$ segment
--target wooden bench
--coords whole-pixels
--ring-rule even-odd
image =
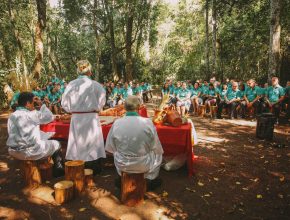
[[[121,179],[121,199],[122,203],[128,206],[133,207],[139,204],[144,201],[144,195],[146,191],[146,181],[144,177],[144,173],[135,174],[133,173],[128,173],[122,172]]]

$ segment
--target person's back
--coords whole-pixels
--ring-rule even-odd
[[[106,151],[114,154],[114,161],[118,174],[121,175],[121,172],[136,173],[145,173],[145,177],[150,180],[154,180],[157,179],[162,160],[163,150],[157,134],[157,132],[151,120],[147,118],[140,117],[137,112],[140,105],[140,101],[138,97],[134,96],[129,96],[125,103],[125,108],[127,112],[125,117],[122,118],[115,121],[108,135],[106,142]]]
[[[105,99],[106,98],[101,96],[105,96],[105,91],[101,85],[97,82],[90,79],[89,77],[85,76],[79,76],[78,78],[70,82],[67,86],[63,95],[62,103],[61,104],[64,109],[68,112],[88,112],[96,110],[100,111],[104,104]],[[100,100],[104,100],[102,101],[100,103]]]

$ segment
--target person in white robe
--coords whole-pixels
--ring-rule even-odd
[[[120,176],[121,172],[134,173],[144,173],[149,183],[152,184],[152,188],[161,184],[161,180],[158,177],[159,172],[162,161],[163,148],[162,147],[157,134],[156,129],[152,121],[148,118],[141,117],[137,114],[140,104],[140,99],[136,96],[128,96],[125,102],[126,116],[116,120],[111,128],[106,141],[106,150],[114,155],[114,161],[116,169]],[[116,183],[119,188],[118,180]]]
[[[66,160],[82,160],[86,162],[84,167],[93,169],[95,174],[101,171],[101,164],[99,158],[106,158],[102,130],[99,119],[98,112],[101,111],[106,101],[106,93],[101,84],[91,79],[92,74],[91,65],[87,60],[78,61],[78,69],[79,77],[68,84],[62,96],[61,106],[67,112],[72,114],[70,126],[67,150],[66,155]]]
[[[17,159],[22,160],[37,160],[45,158],[52,156],[53,162],[54,160],[53,175],[56,177],[64,175],[63,163],[60,150],[60,143],[55,140],[49,140],[54,134],[53,132],[47,133],[40,131],[40,124],[46,124],[54,120],[54,117],[51,111],[43,104],[38,112],[35,108],[35,104],[41,105],[41,100],[34,96],[34,94],[29,92],[20,93],[18,100],[18,106],[15,112],[11,114],[8,120],[8,138],[6,143],[8,147],[8,151],[10,155]]]

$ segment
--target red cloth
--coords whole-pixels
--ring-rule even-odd
[[[164,151],[164,155],[169,156],[173,155],[177,155],[181,153],[187,153],[187,160],[188,172],[189,176],[193,176],[193,165],[192,161],[194,157],[192,150],[193,142],[192,144],[191,127],[190,123],[179,127],[173,127],[161,125],[156,125],[156,129],[161,143]],[[60,122],[53,122],[45,125],[41,125],[41,130],[45,132],[56,132],[53,138],[67,140],[69,133],[69,124]],[[111,123],[110,125],[106,125],[102,126],[104,140],[106,140],[108,134],[112,125]]]

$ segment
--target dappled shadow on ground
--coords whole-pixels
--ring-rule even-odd
[[[62,206],[55,204],[52,194],[53,184],[61,179],[55,179],[36,189],[28,190],[23,188],[23,182],[17,162],[7,154],[5,143],[7,137],[6,126],[6,118],[0,116],[0,196],[0,218],[17,219],[129,219],[137,220],[142,219],[250,219],[286,219],[290,214],[290,181],[289,170],[290,154],[289,147],[281,148],[275,148],[275,143],[281,143],[287,145],[289,141],[289,125],[278,126],[275,130],[275,136],[274,143],[255,139],[255,123],[242,120],[214,120],[197,118],[193,119],[199,138],[199,144],[194,147],[195,158],[194,165],[195,175],[188,179],[186,167],[171,173],[161,170],[160,175],[164,182],[163,186],[155,191],[146,193],[146,201],[136,208],[130,208],[121,204],[119,200],[119,192],[114,186],[114,180],[117,176],[111,156],[104,161],[104,170],[101,175],[95,176],[96,187],[86,190],[83,195]]]

